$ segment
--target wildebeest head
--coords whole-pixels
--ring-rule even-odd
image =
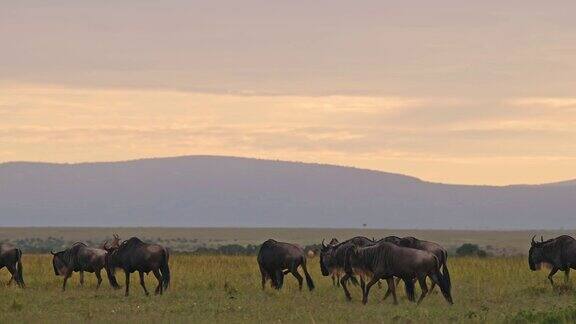
[[[332,246],[331,244],[327,245],[326,246],[323,239],[321,246],[320,255],[320,265],[321,271],[323,276],[329,276],[330,272],[329,268],[332,263],[331,258],[332,258],[331,253]]]
[[[56,276],[65,275],[68,271],[68,263],[66,259],[66,251],[55,252],[51,251],[51,253],[53,256],[53,260],[52,260],[54,272]]]
[[[531,240],[531,247],[530,247],[528,260],[529,262],[529,266],[532,271],[535,271],[540,269],[542,263],[545,262],[544,257],[544,252],[543,245],[544,241],[542,236],[540,242],[538,242],[534,240],[535,236],[535,234]]]
[[[120,287],[115,277],[115,271],[118,265],[118,261],[119,257],[118,254],[120,246],[119,242],[118,244],[119,239],[115,234],[115,240],[118,239],[114,245],[114,241],[110,246],[107,241],[102,245],[102,248],[107,251],[105,258],[105,269],[110,283],[113,288],[117,289],[121,288]]]

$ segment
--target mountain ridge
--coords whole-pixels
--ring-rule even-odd
[[[292,164],[300,164],[312,166],[327,167],[332,167],[370,172],[407,177],[422,182],[436,184],[456,186],[469,186],[492,187],[511,187],[515,186],[519,187],[542,186],[571,185],[576,185],[576,178],[545,183],[529,184],[518,183],[518,184],[495,185],[487,184],[470,184],[448,183],[425,180],[418,177],[406,174],[385,171],[373,169],[341,165],[326,163],[308,162],[285,160],[279,160],[259,158],[220,155],[180,155],[182,156],[159,157],[152,157],[132,159],[112,161],[75,162],[68,163],[66,162],[53,162],[31,161],[12,161],[0,162],[0,168],[4,165],[42,165],[65,166],[91,165],[106,164],[118,164],[134,162],[175,159],[198,158],[220,158],[244,160],[262,161]]]
[[[576,186],[569,180],[561,185],[550,184],[538,185],[486,186],[443,184],[424,181],[415,177],[373,170],[331,165],[246,158],[202,155],[144,159],[126,161],[78,163],[9,162],[0,164],[0,226],[158,226],[171,227],[358,227],[386,228],[469,229],[548,229],[576,227],[574,218]]]

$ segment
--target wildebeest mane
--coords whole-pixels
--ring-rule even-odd
[[[392,253],[390,253],[391,249],[390,243],[385,243],[383,244],[379,244],[365,247],[357,249],[357,252],[360,257],[365,260],[371,260],[372,266],[376,264],[382,265],[385,269],[389,269],[393,262],[392,257]]]

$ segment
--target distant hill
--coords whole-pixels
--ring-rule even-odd
[[[437,184],[402,175],[346,167],[228,157],[202,156],[191,156],[104,163],[60,164],[17,162],[0,164],[0,226],[152,226],[189,227],[203,226],[250,227],[363,227],[391,228],[462,229],[543,229],[576,228],[576,181],[534,186],[473,186]]]

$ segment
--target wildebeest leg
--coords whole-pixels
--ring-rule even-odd
[[[364,276],[362,275],[360,275],[360,284],[362,292],[363,296],[364,295],[366,284],[364,278]]]
[[[155,290],[155,293],[156,295],[164,293],[163,292],[162,277],[158,269],[157,269],[153,271],[153,273],[158,281],[158,285]]]
[[[337,273],[336,276],[336,286],[338,287],[340,286],[340,282],[341,278],[340,273]]]
[[[302,290],[303,282],[303,278],[298,272],[297,268],[293,267],[290,271],[294,277],[298,280],[299,286],[299,290]]]
[[[261,274],[261,280],[262,290],[265,290],[265,286],[267,277],[267,272],[261,267],[259,267]]]
[[[386,280],[388,287],[384,297],[383,296],[383,300],[386,300],[392,292],[394,290],[395,286],[394,277],[386,279]]]
[[[568,269],[564,270],[565,278],[565,284],[568,285],[569,283],[569,278],[570,268],[566,268]]]
[[[554,283],[553,278],[554,274],[560,269],[556,267],[553,267],[551,271],[548,276],[549,281],[550,281],[552,286],[554,287]]]
[[[101,270],[96,270],[95,273],[95,275],[97,279],[97,290],[100,287],[102,280],[101,274]]]
[[[11,275],[11,277],[7,284],[9,287],[12,283],[12,281],[16,281],[15,276],[16,272],[16,268],[15,267],[7,266],[7,268]]]
[[[65,273],[62,287],[62,291],[65,291],[66,287],[67,280],[71,277],[72,273],[72,271],[69,271]]]
[[[144,276],[144,272],[140,271],[139,272],[140,284],[142,287],[147,297],[148,295],[149,297],[149,292],[148,292],[146,287],[145,284]]]
[[[351,277],[347,274],[345,274],[340,281],[342,287],[345,293],[346,298],[348,301],[352,300],[350,293],[347,288],[346,284],[348,280]]]
[[[436,283],[432,280],[431,286],[429,292],[429,294],[430,292],[431,294],[434,289],[436,285]]]
[[[373,276],[371,280],[366,284],[363,294],[363,298],[362,303],[365,304],[367,303],[368,297],[369,292],[371,287],[378,282],[379,282],[379,277],[377,276]]]
[[[422,293],[418,301],[417,300],[417,304],[420,304],[424,298],[427,294],[428,293],[428,289],[426,281],[426,276],[421,276],[417,278],[420,285]]]
[[[336,286],[336,276],[333,272],[331,276],[332,280],[333,286]]]
[[[391,278],[387,279],[388,286],[391,291],[393,297],[393,301],[394,305],[396,305],[398,304],[396,292],[396,285],[394,284],[394,280],[392,276]]]
[[[84,271],[80,271],[80,285],[83,286],[84,284]]]
[[[129,290],[130,276],[130,272],[125,270],[125,282],[126,286],[125,291],[125,296],[129,296]]]

